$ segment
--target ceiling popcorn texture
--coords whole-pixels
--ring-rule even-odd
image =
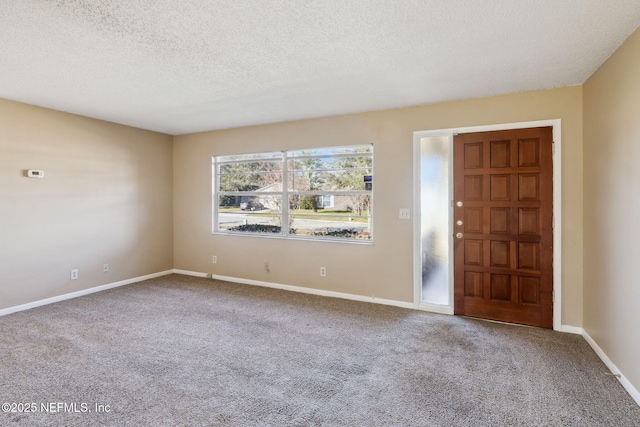
[[[174,135],[202,131],[416,105],[582,84],[640,24],[640,0],[418,0],[251,0],[247,1],[229,0],[0,0],[0,97]]]

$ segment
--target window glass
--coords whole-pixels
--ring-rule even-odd
[[[274,236],[310,239],[346,241],[372,241],[372,223],[373,145],[360,145],[347,147],[322,148],[280,152],[217,156],[213,158],[214,199],[213,214],[214,232]]]
[[[276,234],[282,234],[282,224],[281,220],[282,204],[282,197],[270,195],[246,196],[231,196],[219,195],[218,214],[218,225],[220,231],[242,232]]]

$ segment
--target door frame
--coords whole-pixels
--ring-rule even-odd
[[[554,219],[553,240],[553,330],[562,331],[562,212],[561,129],[561,119],[546,120],[508,123],[419,131],[413,132],[413,259],[414,281],[414,307],[421,310],[446,314],[453,314],[454,303],[453,276],[453,234],[452,230],[453,214],[453,136],[462,133],[469,133],[552,126],[553,143],[552,163],[553,173],[553,215]],[[448,232],[449,240],[449,273],[449,305],[439,305],[421,302],[422,274],[422,259],[420,251],[421,218],[420,205],[420,139],[427,137],[444,137],[448,137],[450,150],[449,169],[449,228]]]

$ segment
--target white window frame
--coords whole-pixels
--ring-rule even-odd
[[[220,160],[234,155],[217,155],[212,157],[212,233],[239,236],[320,241],[326,241],[355,244],[373,244],[374,237],[373,226],[373,211],[374,201],[372,189],[366,190],[324,190],[298,191],[289,188],[289,160],[297,160],[332,157],[332,158],[371,157],[371,168],[367,167],[374,176],[374,155],[373,144],[357,144],[357,145],[334,147],[322,147],[274,152],[237,154],[241,156],[267,156],[264,160],[282,162],[282,184],[281,191],[266,192],[262,191],[248,191],[224,192],[220,191],[219,174],[219,167],[225,164],[246,162],[251,160]],[[367,218],[370,238],[363,239],[323,236],[299,235],[290,233],[288,226],[281,226],[281,233],[266,233],[242,231],[236,231],[221,229],[219,225],[219,198],[223,195],[241,197],[251,197],[262,198],[266,196],[275,196],[281,198],[281,224],[289,224],[290,209],[289,204],[289,197],[293,195],[304,196],[329,196],[333,203],[329,208],[335,206],[334,200],[336,195],[361,195],[369,195],[369,215],[350,215],[349,218]],[[338,151],[344,149],[356,149],[360,147],[370,147],[370,153],[334,153],[328,155],[322,151]],[[305,151],[317,154],[291,156],[290,153],[298,153]],[[336,169],[312,169],[318,172],[330,172]],[[310,214],[296,214],[296,218],[304,218]],[[366,169],[357,167],[352,170]],[[279,153],[282,157],[274,157]]]

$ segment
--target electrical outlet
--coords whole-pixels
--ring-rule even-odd
[[[105,272],[105,273],[109,271],[109,264],[105,264],[107,263],[103,264],[103,272]]]
[[[326,268],[327,267],[320,267],[320,276],[325,277],[327,273]]]
[[[264,264],[264,270],[267,272],[271,271],[270,270],[270,265],[268,261],[265,261]]]
[[[410,219],[411,215],[410,214],[410,209],[406,208],[400,208],[399,211],[399,219]]]
[[[77,280],[79,277],[79,270],[77,269],[72,269],[70,273],[70,279],[73,280]]]
[[[213,255],[212,259],[212,263],[215,264],[217,263],[217,256],[215,255]]]

